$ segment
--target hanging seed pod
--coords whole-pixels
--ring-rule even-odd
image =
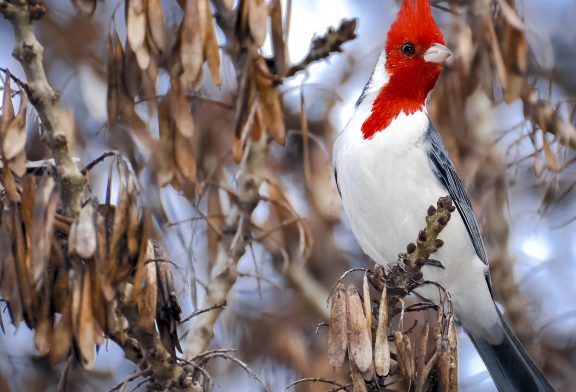
[[[329,363],[334,371],[340,371],[345,358],[346,350],[348,344],[347,333],[346,297],[346,291],[344,286],[342,283],[338,283],[332,298],[330,319],[328,341],[328,355]]]
[[[379,305],[378,322],[375,339],[375,348],[374,359],[376,374],[379,376],[384,376],[388,375],[390,368],[390,350],[387,336],[388,330],[388,318],[387,295],[387,290],[386,285],[384,285]]]
[[[356,288],[351,284],[347,291],[347,311],[348,339],[349,349],[351,358],[362,373],[368,371],[372,364],[372,347],[368,331],[366,319],[361,301]]]
[[[411,382],[414,378],[414,357],[410,341],[408,337],[403,335],[401,331],[396,331],[394,335],[397,353],[397,359],[400,371],[402,375],[405,380]]]
[[[366,384],[364,378],[362,374],[356,366],[353,361],[350,361],[351,373],[352,383],[354,388],[353,389],[354,392],[367,392],[367,389]]]

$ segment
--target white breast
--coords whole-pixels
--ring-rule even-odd
[[[369,113],[371,103],[369,99],[359,105],[357,112],[337,139],[334,148],[334,162],[345,212],[351,227],[361,247],[374,261],[383,264],[396,262],[398,254],[404,252],[407,244],[415,241],[420,230],[425,227],[425,218],[428,207],[435,204],[439,197],[449,195],[447,190],[432,171],[423,137],[428,128],[429,120],[424,110],[409,115],[401,114],[387,128],[368,140],[363,139],[360,128]],[[455,212],[450,222],[440,235],[446,244],[431,258],[439,260],[445,268],[427,267],[423,269],[425,279],[438,282],[452,293],[456,314],[471,333],[497,342],[500,336],[492,336],[491,329],[498,320],[484,276],[484,265],[477,256],[461,216]],[[429,286],[418,290],[419,294],[430,299],[437,299],[438,289]]]

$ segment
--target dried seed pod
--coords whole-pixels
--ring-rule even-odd
[[[363,296],[364,312],[366,317],[367,323],[367,327],[370,339],[371,342],[372,340],[371,338],[372,336],[371,330],[372,322],[371,300],[367,274],[365,272],[363,280]]]
[[[256,45],[260,47],[264,44],[267,35],[268,21],[268,14],[267,5],[265,0],[247,0],[249,7],[249,14],[248,18],[250,31]]]
[[[457,334],[455,321],[453,316],[449,316],[448,331],[449,352],[450,356],[450,391],[458,391],[458,361],[457,338]]]
[[[388,326],[387,288],[384,284],[379,306],[378,319],[378,323],[376,331],[374,359],[376,374],[379,376],[384,376],[388,375],[390,368],[390,354],[389,343],[387,338]]]
[[[410,381],[414,380],[414,356],[412,350],[410,341],[408,337],[403,335],[401,331],[396,331],[394,335],[397,354],[397,359],[400,371],[406,381]]]
[[[97,247],[96,220],[94,203],[89,202],[81,209],[76,219],[72,225],[70,230],[69,245],[69,253],[75,253],[79,256],[85,259],[91,258],[95,255]]]
[[[403,337],[405,350],[406,361],[407,367],[406,366],[407,374],[410,379],[414,380],[415,376],[415,370],[414,355],[413,350],[411,346],[411,342],[408,336],[404,335]]]
[[[347,292],[347,315],[349,352],[350,358],[354,361],[360,372],[366,372],[372,364],[372,347],[368,331],[366,318],[364,314],[363,307],[360,298],[356,289],[353,285],[349,285]]]
[[[439,358],[437,367],[438,371],[438,391],[442,392],[446,392],[450,391],[450,357],[449,350],[445,349],[446,345],[442,344],[442,351]]]
[[[426,382],[425,378],[427,377],[425,370],[426,364],[426,358],[430,326],[428,322],[426,322],[418,338],[415,355],[415,365],[416,373],[418,376],[417,385],[424,387]]]
[[[332,298],[328,340],[328,357],[329,363],[334,371],[339,371],[341,368],[345,358],[346,350],[348,344],[347,335],[346,295],[346,291],[344,286],[341,282],[336,287],[335,292]]]
[[[353,385],[354,389],[353,387],[354,392],[367,392],[367,388],[363,376],[355,365],[353,361],[350,361],[351,372],[351,376]]]

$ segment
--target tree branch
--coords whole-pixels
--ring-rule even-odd
[[[248,147],[247,155],[241,164],[238,178],[239,190],[237,198],[227,217],[222,238],[218,245],[218,252],[215,264],[212,269],[204,302],[201,308],[206,309],[212,308],[212,311],[198,315],[195,324],[188,334],[185,349],[185,357],[190,360],[206,350],[214,334],[214,327],[223,310],[219,305],[226,302],[230,292],[238,277],[237,265],[240,258],[244,255],[246,247],[250,240],[250,227],[251,215],[260,199],[258,190],[263,177],[264,163],[266,148],[265,137],[253,143]]]
[[[324,35],[313,39],[308,53],[304,59],[290,68],[288,72],[287,77],[293,76],[294,74],[307,68],[312,63],[319,60],[327,58],[332,53],[338,53],[342,52],[341,46],[345,43],[356,38],[356,33],[357,19],[344,19],[336,30],[330,27]]]
[[[15,35],[15,45],[12,53],[13,57],[19,61],[22,66],[27,78],[26,94],[39,115],[42,126],[42,139],[49,148],[55,161],[61,188],[62,201],[64,213],[69,216],[73,216],[79,210],[81,198],[86,180],[75,164],[66,134],[60,123],[58,102],[59,96],[48,83],[43,64],[43,48],[36,38],[33,27],[32,22],[40,18],[46,10],[42,1],[30,2],[22,0],[11,2],[0,0],[0,12],[12,25]]]

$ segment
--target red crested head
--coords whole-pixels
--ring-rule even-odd
[[[372,112],[361,128],[365,139],[370,138],[377,132],[386,128],[394,118],[402,112],[406,114],[412,114],[422,109],[427,96],[434,86],[442,69],[442,63],[452,54],[444,45],[445,41],[441,32],[433,18],[428,0],[403,0],[402,6],[388,33],[385,49],[386,59],[386,70],[390,80],[383,86],[373,104]]]

